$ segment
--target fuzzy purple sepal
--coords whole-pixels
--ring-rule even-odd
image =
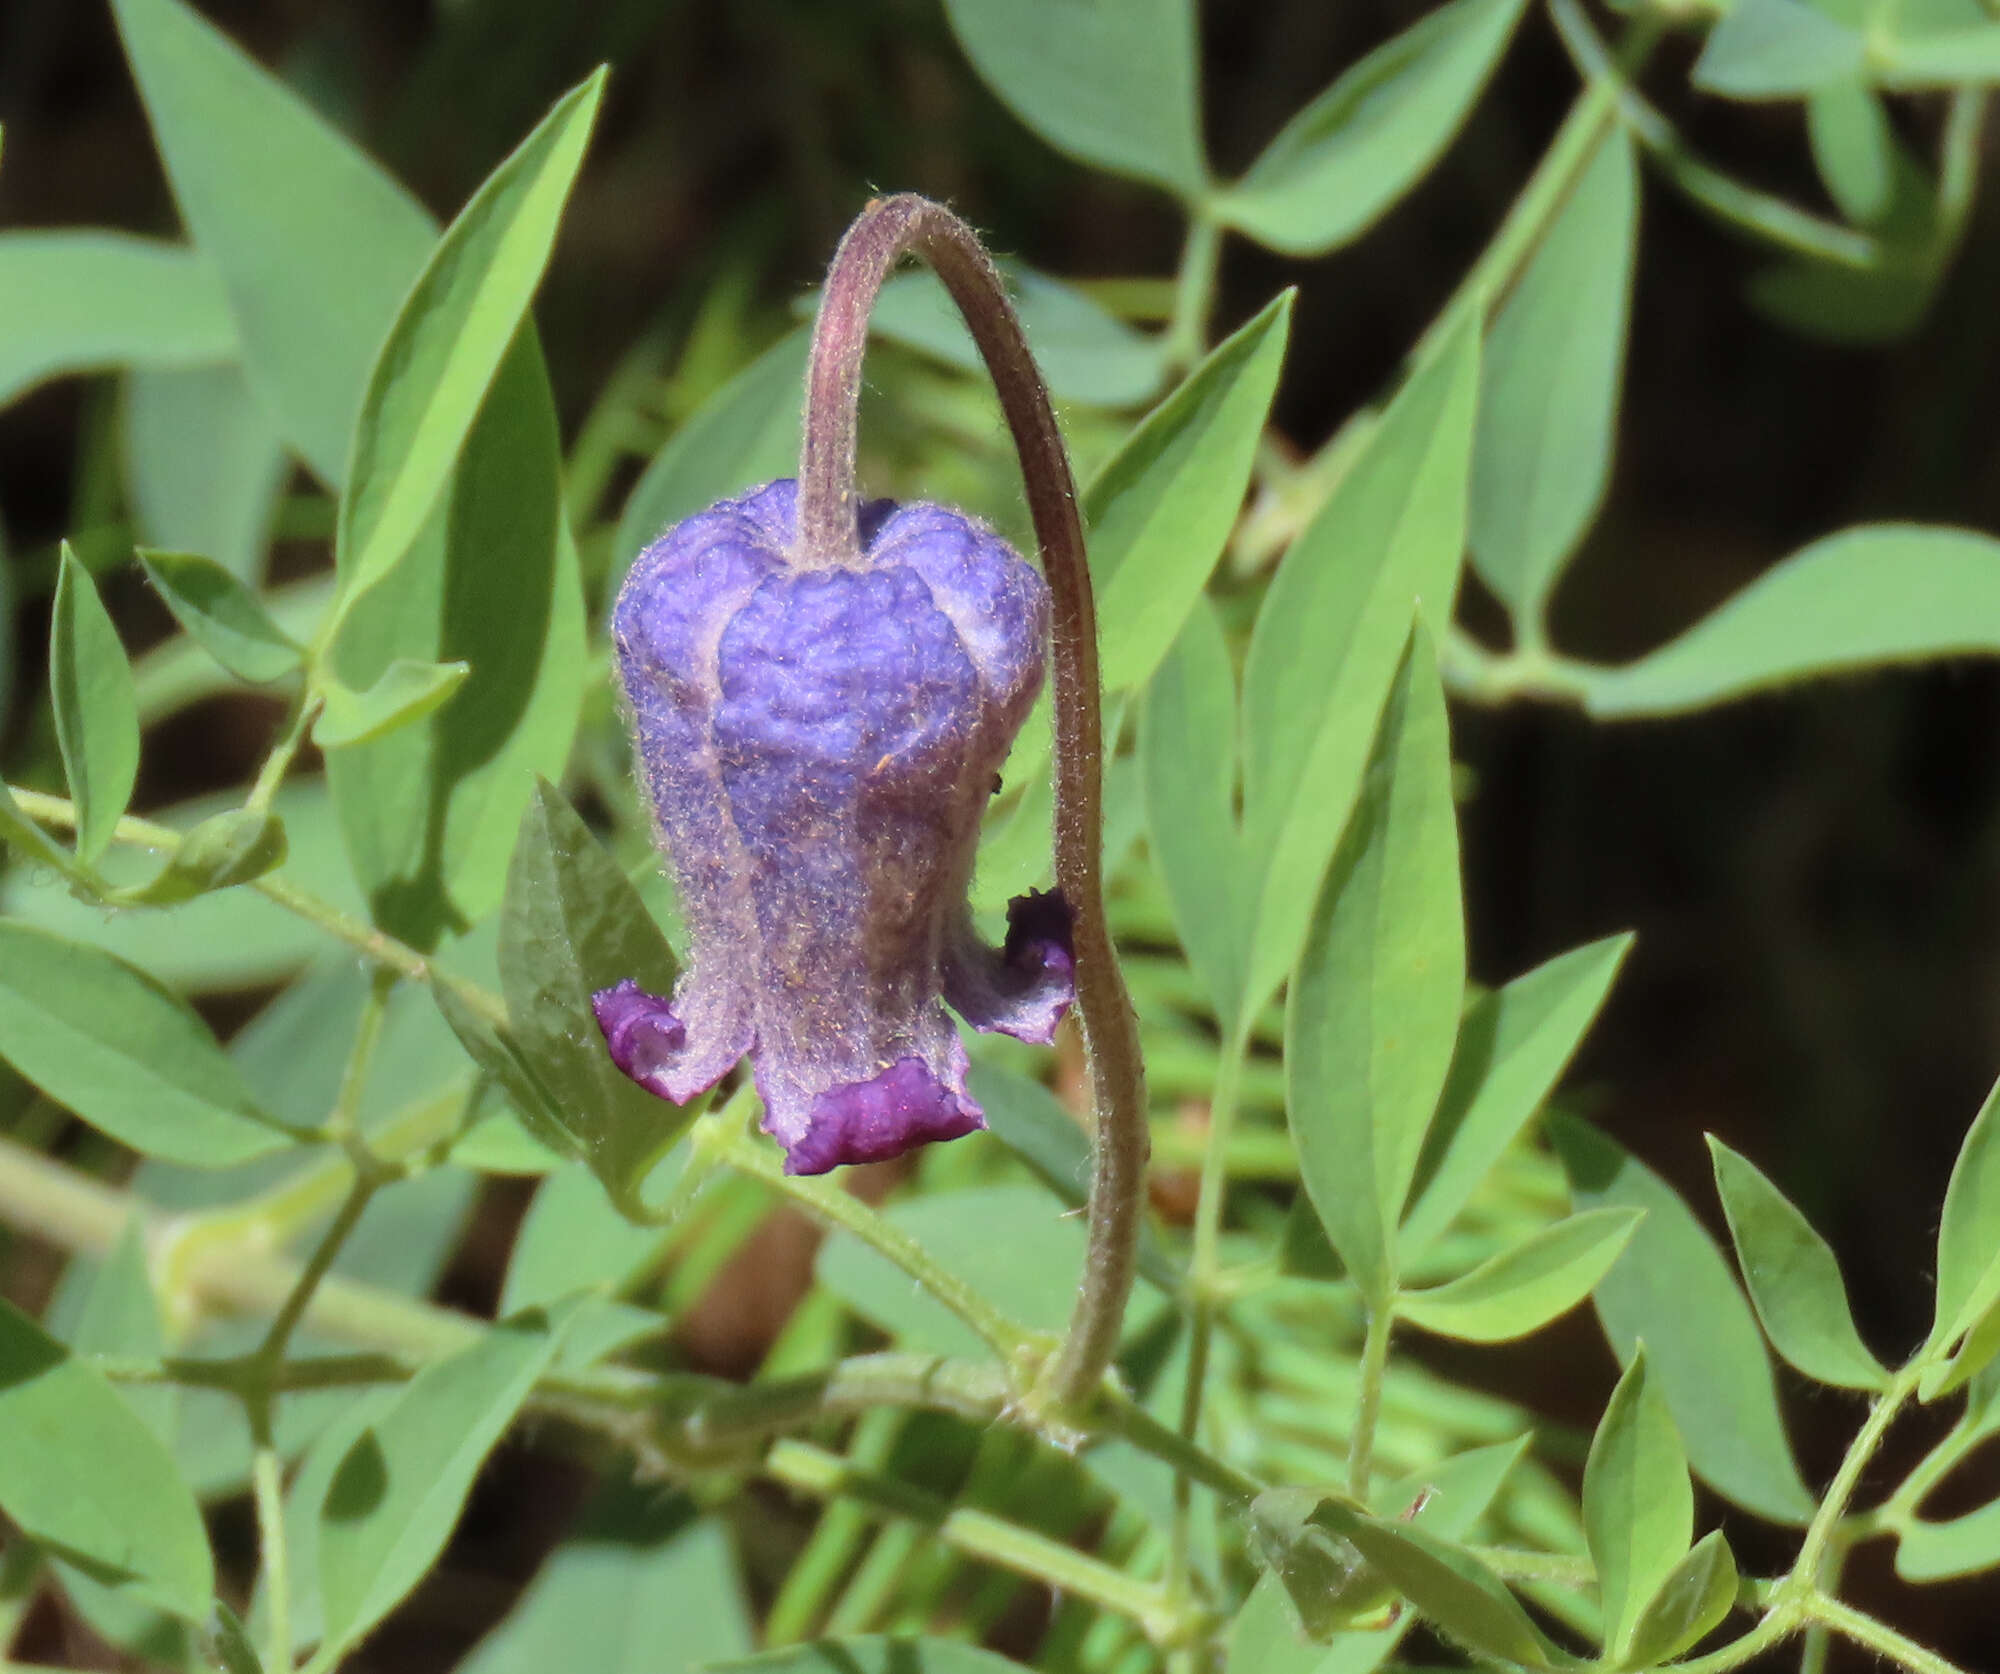
[[[1069,908],[1054,894],[1014,902],[1002,950],[979,941],[966,904],[981,816],[1005,756],[1040,687],[1050,604],[1042,578],[981,523],[944,507],[873,502],[861,508],[862,559],[854,566],[801,563],[794,551],[795,484],[783,479],[685,520],[637,559],[613,612],[612,629],[646,787],[675,873],[692,948],[672,1001],[623,983],[597,996],[597,1016],[618,1067],[659,1096],[685,1102],[751,1054],[767,1128],[785,1148],[791,1173],[817,1173],[982,1128],[983,1116],[965,1089],[966,1059],[943,999],[976,1027],[1047,1043],[1074,994]]]

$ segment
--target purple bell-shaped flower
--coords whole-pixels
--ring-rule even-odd
[[[693,516],[667,532],[637,559],[618,599],[611,625],[647,790],[672,864],[691,941],[689,964],[671,999],[624,982],[595,996],[596,1015],[618,1067],[658,1096],[681,1103],[713,1085],[749,1053],[766,1117],[794,1175],[888,1157],[986,1125],[965,1087],[966,1056],[942,999],[976,1027],[1046,1044],[1073,997],[1069,909],[1056,894],[1014,901],[1003,950],[981,943],[966,904],[981,818],[1005,756],[1040,687],[1051,605],[1043,578],[978,521],[941,506],[877,501],[860,507],[858,556],[831,562],[798,552],[796,484],[786,478]]]

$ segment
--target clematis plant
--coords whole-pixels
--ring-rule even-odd
[[[1146,1142],[1137,1033],[1104,925],[1098,866],[1101,747],[1094,617],[1073,483],[1043,384],[992,264],[964,223],[917,196],[871,203],[835,253],[813,338],[800,473],[706,509],[664,532],[632,565],[611,624],[643,778],[692,940],[687,970],[670,997],[625,980],[595,995],[593,1009],[618,1068],[657,1096],[685,1103],[750,1056],[767,1131],[785,1148],[787,1173],[815,1175],[984,1127],[947,1002],[971,1025],[1044,1045],[1079,996],[1098,1110],[1092,1252],[1056,1384],[1077,1394],[1102,1373],[1129,1283]],[[862,500],[855,489],[855,430],[868,309],[905,251],[920,250],[940,272],[987,358],[1019,449],[1047,580],[978,520],[945,506]],[[967,902],[982,815],[1014,739],[1042,685],[1045,644],[1055,648],[1057,891],[1015,899],[1002,948],[982,945]]]

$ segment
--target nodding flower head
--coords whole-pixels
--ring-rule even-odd
[[[618,1067],[658,1096],[684,1103],[751,1055],[768,1131],[785,1147],[787,1172],[812,1175],[983,1128],[983,1114],[965,1090],[965,1052],[941,999],[976,1027],[1046,1044],[1073,997],[1069,909],[1059,895],[1030,895],[1011,903],[1004,948],[981,943],[966,904],[981,817],[1007,752],[1040,687],[1050,602],[1041,576],[981,523],[943,506],[876,501],[860,507],[858,553],[833,561],[798,551],[796,484],[786,478],[693,516],[667,532],[635,561],[611,622],[646,788],[675,874],[691,943],[688,967],[670,999],[626,981],[595,996],[596,1015]]]

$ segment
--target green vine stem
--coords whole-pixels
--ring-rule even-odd
[[[1807,1611],[1811,1620],[1896,1663],[1913,1674],[1964,1674],[1956,1665],[1889,1627],[1833,1598],[1817,1594],[1808,1604]]]
[[[1681,193],[1743,231],[1776,246],[1816,260],[1864,271],[1888,267],[1900,253],[1876,238],[1806,212],[1768,194],[1750,189],[1694,157],[1669,121],[1632,88],[1629,75],[1597,35],[1576,0],[1549,0],[1551,19],[1574,64],[1594,92],[1608,90],[1620,120],[1652,158],[1666,179]]]
[[[1223,1044],[1211,1090],[1209,1120],[1201,1166],[1188,1284],[1190,1305],[1189,1346],[1179,1417],[1179,1435],[1191,1445],[1197,1439],[1215,1327],[1219,1310],[1220,1230],[1229,1181],[1230,1142],[1239,1099],[1243,1066],[1249,1045],[1246,1030],[1240,1029]],[[1177,1470],[1174,1485],[1169,1567],[1171,1585],[1184,1591],[1189,1581],[1192,1544],[1193,1480],[1186,1470]]]
[[[1349,1493],[1362,1504],[1368,1504],[1373,1474],[1374,1441],[1379,1422],[1389,1346],[1394,1324],[1394,1301],[1385,1299],[1369,1306],[1360,1371],[1360,1385],[1349,1453],[1348,1478]]]
[[[1190,1639],[1200,1630],[1201,1618],[1177,1609],[1162,1587],[1132,1579],[1121,1570],[1032,1531],[975,1508],[953,1506],[923,1490],[858,1467],[846,1459],[801,1442],[787,1440],[774,1444],[764,1463],[765,1474],[785,1486],[820,1497],[841,1496],[878,1517],[904,1519],[920,1525],[960,1552],[1025,1576],[1139,1622],[1156,1645],[1171,1645]]]
[[[1004,1316],[958,1275],[940,1266],[918,1242],[847,1191],[823,1178],[788,1175],[772,1147],[754,1140],[737,1122],[718,1122],[695,1133],[696,1165],[706,1158],[754,1178],[791,1201],[824,1227],[853,1234],[920,1284],[969,1326],[1010,1369],[1018,1366],[1024,1351],[1034,1346],[1034,1336]]]
[[[273,874],[255,879],[244,885],[380,967],[430,987],[445,987],[486,1021],[503,1027],[507,1020],[504,1003],[497,994],[440,970],[420,952]],[[118,821],[112,838],[117,843],[169,854],[179,847],[184,834],[158,823],[127,815]],[[67,832],[75,828],[75,808],[68,799],[24,790],[13,791],[14,800],[25,814],[58,830]]]
[[[1094,1134],[1088,1249],[1071,1326],[1042,1378],[1038,1398],[1059,1415],[1078,1410],[1094,1397],[1115,1352],[1134,1275],[1149,1142],[1143,1067],[1136,1020],[1116,959],[1102,897],[1102,708],[1094,601],[1074,481],[1049,397],[999,274],[974,232],[951,212],[919,196],[904,194],[871,202],[848,230],[830,266],[811,343],[797,521],[800,550],[833,557],[857,550],[855,474],[860,383],[868,317],[881,286],[905,255],[918,254],[934,269],[960,311],[992,377],[1020,462],[1025,492],[1052,601],[1056,883],[1075,913],[1077,1007],[1091,1076]]]

